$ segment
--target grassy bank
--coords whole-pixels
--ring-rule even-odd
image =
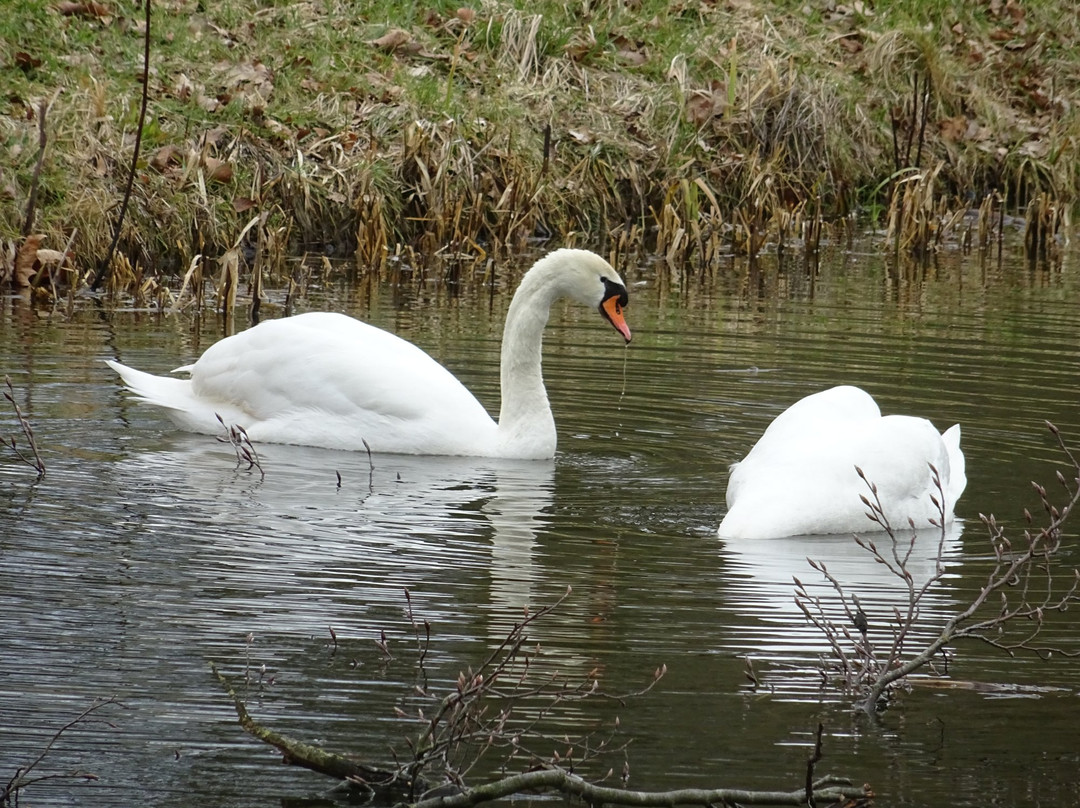
[[[403,244],[419,254],[498,252],[537,236],[579,234],[629,248],[663,252],[696,237],[700,255],[751,248],[801,225],[798,217],[884,216],[893,192],[920,177],[929,210],[975,206],[994,193],[1018,210],[1043,192],[1053,205],[1071,205],[1080,190],[1080,20],[1054,0],[937,0],[841,4],[768,0],[486,3],[227,0],[153,0],[150,34],[149,98],[134,186],[119,245],[121,267],[131,275],[186,271],[195,256],[238,255],[273,268],[286,253],[307,250],[357,256],[361,267],[378,265]],[[0,235],[10,273],[28,219],[49,248],[69,250],[84,280],[107,250],[127,181],[139,120],[145,25],[141,8],[125,0],[62,0],[22,3],[9,0],[0,20],[0,86]]]

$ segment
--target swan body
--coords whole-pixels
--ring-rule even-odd
[[[938,471],[944,496],[947,522],[953,519],[953,507],[966,486],[965,463],[960,447],[960,425],[954,425],[942,434],[925,418],[901,415],[882,416],[877,404],[867,392],[853,386],[838,386],[803,398],[776,418],[743,460],[732,466],[726,495],[728,510],[717,531],[724,538],[776,538],[808,534],[861,533],[883,529],[869,518],[861,495],[872,499],[868,483],[858,476],[857,466],[875,486],[889,524],[896,529],[908,529],[910,519],[916,528],[927,528],[942,517],[930,497],[942,498],[933,482],[931,464]]]
[[[391,453],[547,459],[555,455],[556,431],[541,373],[541,340],[552,303],[564,296],[597,309],[629,342],[631,335],[621,310],[627,303],[626,286],[606,260],[585,250],[559,249],[543,257],[524,275],[507,312],[501,352],[501,411],[498,423],[450,372],[413,343],[343,314],[315,312],[265,322],[213,344],[194,364],[176,369],[190,373],[189,379],[156,376],[107,360],[137,398],[162,407],[181,429],[211,434],[222,432],[222,423],[243,426],[252,441]]]

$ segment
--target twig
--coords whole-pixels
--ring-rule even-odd
[[[369,463],[369,493],[374,493],[374,485],[373,480],[375,467],[372,458],[372,454],[370,446],[365,438],[361,438],[363,444],[366,450]],[[340,486],[340,476],[339,478],[339,488]]]
[[[81,779],[87,781],[96,781],[99,777],[92,773],[79,771],[61,774],[49,774],[30,777],[30,775],[44,760],[63,735],[76,727],[92,723],[102,723],[113,729],[116,725],[102,719],[92,719],[91,716],[99,710],[109,705],[119,705],[123,708],[123,704],[110,697],[109,699],[97,700],[76,717],[56,731],[36,758],[28,764],[19,768],[0,791],[0,806],[17,805],[19,792],[33,784],[55,779]]]
[[[9,375],[5,375],[5,384],[7,389],[4,393],[4,397],[10,402],[14,408],[17,419],[30,447],[33,457],[26,456],[18,447],[13,437],[8,438],[9,444],[18,457],[37,471],[37,476],[39,480],[45,476],[46,468],[38,449],[32,427],[29,422],[23,415],[19,406],[14,397],[14,392]]]
[[[531,793],[537,791],[555,791],[578,798],[589,805],[665,806],[688,805],[712,806],[761,805],[785,806],[805,804],[806,791],[803,787],[792,791],[753,791],[734,789],[684,789],[656,792],[634,791],[592,784],[575,774],[561,769],[547,769],[510,776],[489,784],[472,788],[458,795],[433,797],[412,804],[407,808],[467,808],[485,802],[497,800],[518,793]],[[865,796],[865,790],[851,785],[850,781],[829,777],[812,785],[815,799],[829,802]]]
[[[225,678],[210,665],[232,700],[244,731],[282,751],[284,763],[298,765],[344,780],[375,798],[398,803],[398,808],[464,808],[516,794],[552,791],[579,797],[590,805],[625,805],[664,808],[679,805],[723,806],[748,805],[801,805],[809,798],[820,803],[873,796],[866,787],[856,788],[847,780],[830,776],[814,780],[812,770],[821,757],[822,731],[820,726],[806,784],[794,791],[765,791],[690,789],[656,792],[631,791],[587,781],[573,770],[586,760],[612,748],[602,739],[595,744],[591,736],[572,740],[564,734],[545,735],[537,723],[567,701],[598,697],[622,699],[648,692],[666,672],[664,665],[657,669],[650,684],[633,694],[615,697],[600,690],[593,670],[581,684],[563,683],[557,674],[534,686],[528,679],[530,654],[525,653],[525,629],[563,602],[571,590],[554,604],[526,615],[513,625],[498,648],[475,670],[461,673],[452,692],[440,700],[430,720],[416,710],[425,727],[416,739],[407,740],[413,759],[402,763],[391,749],[396,766],[386,769],[357,762],[353,757],[330,752],[278,734],[254,721]],[[526,772],[506,776],[481,786],[467,787],[465,777],[488,749],[500,746],[512,749],[502,768],[517,754],[525,756]],[[514,721],[515,705],[542,703],[533,718]],[[530,742],[551,749],[556,743],[565,752],[542,756],[528,751]],[[418,623],[409,601],[408,609],[414,632]],[[423,690],[414,688],[424,699],[436,698]],[[489,708],[496,699],[502,704],[496,711]],[[628,776],[628,764],[623,765],[623,782]],[[397,709],[398,717],[409,718],[403,710]],[[387,647],[384,636],[379,648]]]
[[[116,222],[112,240],[91,284],[91,289],[96,291],[109,272],[111,262],[120,238],[126,213],[132,192],[139,158],[148,102],[150,73],[151,0],[145,0],[144,57],[141,106],[128,180]]]
[[[22,232],[23,238],[27,237],[32,233],[34,220],[36,213],[36,203],[40,182],[40,178],[47,146],[47,131],[46,124],[47,112],[60,92],[59,89],[50,102],[41,101],[38,110],[39,138],[39,152],[32,177]]]
[[[810,622],[823,633],[831,649],[834,664],[846,685],[862,693],[858,706],[871,714],[886,707],[893,689],[922,668],[933,665],[947,647],[963,639],[975,639],[1012,655],[1024,651],[1046,658],[1053,654],[1069,657],[1080,656],[1080,652],[1036,642],[1050,613],[1062,612],[1080,599],[1080,570],[1071,570],[1065,582],[1060,584],[1054,562],[1060,557],[1062,526],[1080,499],[1080,460],[1070,451],[1054,424],[1046,423],[1072,467],[1071,481],[1059,472],[1056,476],[1068,499],[1062,507],[1054,506],[1044,486],[1034,484],[1048,520],[1044,528],[1024,530],[1023,541],[1015,548],[993,516],[982,515],[994,553],[994,565],[979,592],[930,639],[912,653],[908,647],[921,615],[920,607],[930,591],[943,578],[947,505],[939,473],[931,466],[935,493],[931,496],[939,516],[932,522],[940,529],[934,574],[918,586],[908,568],[915,541],[914,525],[911,541],[901,541],[886,518],[874,484],[863,476],[870,493],[862,498],[871,519],[885,531],[892,545],[884,552],[875,541],[856,536],[856,542],[893,575],[902,580],[907,591],[906,608],[894,608],[890,619],[885,620],[893,635],[885,655],[879,658],[868,638],[869,619],[855,595],[849,597],[841,584],[824,565],[809,559],[812,568],[820,572],[836,594],[848,622],[859,631],[859,640],[832,620],[821,598],[811,596],[805,586],[796,578],[795,602]],[[1025,512],[1029,525],[1035,520],[1030,513]],[[995,600],[1000,604],[995,611],[989,612]],[[846,649],[855,646],[854,658]]]
[[[247,463],[247,472],[256,467],[259,471],[261,480],[265,478],[265,472],[261,465],[260,459],[244,427],[238,424],[227,425],[219,414],[215,413],[216,418],[226,431],[226,435],[217,437],[219,442],[227,442],[233,447],[237,458],[237,468],[243,463]]]

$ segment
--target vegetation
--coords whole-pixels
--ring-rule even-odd
[[[573,737],[559,729],[564,706],[592,699],[615,699],[620,705],[629,697],[643,695],[660,681],[667,668],[657,669],[651,682],[636,693],[613,696],[602,691],[592,672],[578,682],[545,668],[542,648],[528,644],[528,630],[570,596],[570,590],[559,602],[526,615],[510,629],[504,641],[476,668],[460,672],[454,683],[431,683],[424,667],[431,627],[409,614],[416,643],[414,658],[417,682],[396,717],[420,728],[392,750],[393,766],[379,766],[283,736],[255,721],[226,677],[213,670],[231,698],[244,731],[282,752],[284,761],[340,780],[368,801],[417,808],[463,808],[521,793],[551,790],[595,804],[650,806],[693,805],[790,805],[807,804],[868,805],[875,795],[869,784],[860,788],[836,776],[817,777],[815,767],[821,762],[823,726],[819,724],[815,747],[807,762],[805,784],[788,792],[693,788],[662,792],[630,791],[627,786],[631,764],[616,720],[612,730]],[[1071,658],[1080,651],[1041,639],[1048,621],[1080,600],[1080,571],[1068,567],[1068,548],[1063,546],[1063,526],[1080,498],[1080,462],[1052,424],[1047,424],[1064,456],[1067,469],[1054,475],[1062,490],[1056,496],[1034,483],[1044,511],[1040,520],[1027,511],[1024,534],[1011,540],[992,514],[982,516],[993,559],[982,588],[965,604],[960,604],[940,629],[927,632],[923,611],[929,591],[945,578],[946,509],[940,484],[934,500],[939,509],[936,571],[925,581],[917,581],[909,566],[918,534],[914,524],[899,526],[888,523],[872,481],[866,479],[868,494],[862,498],[870,521],[882,531],[875,538],[855,537],[854,542],[891,573],[907,596],[906,604],[889,610],[864,608],[851,584],[831,574],[824,564],[809,559],[810,566],[825,578],[831,591],[817,596],[796,578],[793,593],[797,606],[826,640],[831,653],[822,662],[822,684],[850,695],[854,709],[873,717],[888,708],[899,691],[928,670],[935,674],[962,640],[979,640],[1011,656],[1022,653]],[[613,785],[617,770],[604,762],[611,751],[623,754],[621,783]],[[374,644],[387,661],[395,660],[384,633]],[[747,676],[756,687],[758,678],[748,659]],[[339,639],[331,632],[335,653]]]
[[[849,800],[856,806],[873,793],[840,777],[816,775],[816,765],[821,761],[823,726],[819,725],[815,747],[806,765],[805,782],[789,791],[690,788],[663,792],[633,791],[627,788],[631,768],[617,718],[609,730],[599,726],[579,736],[566,733],[567,710],[586,701],[607,700],[623,706],[629,698],[644,695],[662,679],[667,667],[659,667],[648,684],[635,693],[615,695],[602,690],[595,670],[575,681],[553,667],[539,645],[530,644],[528,630],[570,597],[570,589],[555,604],[528,612],[510,628],[505,638],[477,668],[460,672],[451,685],[430,681],[425,664],[431,630],[426,621],[421,626],[408,608],[416,643],[414,659],[416,681],[410,696],[395,709],[399,720],[419,726],[416,735],[390,747],[394,766],[372,765],[350,754],[341,754],[282,735],[256,721],[224,675],[211,663],[212,670],[232,700],[243,730],[282,753],[284,761],[342,781],[351,801],[358,798],[374,804],[416,808],[466,808],[517,794],[555,792],[593,804],[652,806],[693,805],[815,805]],[[384,633],[375,644],[387,663],[396,660]],[[622,757],[621,774],[606,766],[612,754]],[[487,783],[475,784],[484,775],[492,778]],[[338,638],[332,633],[335,653]]]
[[[24,765],[19,767],[5,783],[0,780],[0,807],[19,806],[20,794],[29,787],[50,781],[63,780],[74,780],[88,782],[99,779],[94,773],[81,771],[52,772],[44,771],[46,759],[51,751],[64,737],[81,728],[96,724],[102,724],[109,727],[116,726],[111,722],[97,714],[115,706],[123,709],[123,704],[111,698],[96,700],[77,716],[52,733],[39,754]]]
[[[1012,656],[1021,653],[1069,658],[1080,655],[1080,650],[1046,642],[1041,636],[1047,621],[1055,614],[1063,613],[1080,600],[1080,570],[1066,566],[1062,545],[1064,524],[1080,498],[1080,460],[1073,454],[1054,425],[1046,423],[1067,461],[1067,471],[1055,473],[1064,493],[1053,497],[1042,484],[1033,483],[1044,512],[1045,525],[1037,526],[1035,517],[1025,509],[1026,528],[1022,536],[1010,539],[993,514],[980,514],[993,561],[982,587],[971,601],[952,615],[937,634],[924,642],[916,638],[928,593],[946,577],[945,548],[947,533],[943,491],[935,469],[937,493],[933,499],[941,515],[935,523],[940,529],[935,559],[936,571],[924,581],[917,581],[909,568],[917,538],[915,527],[889,524],[871,480],[864,501],[869,519],[885,532],[883,540],[856,536],[854,542],[887,570],[907,597],[904,606],[868,615],[854,592],[819,562],[810,559],[810,565],[826,579],[832,591],[828,596],[816,596],[796,577],[795,602],[805,616],[826,637],[831,653],[822,675],[856,696],[858,707],[870,714],[885,710],[898,689],[910,684],[909,677],[926,669],[947,668],[946,652],[965,639],[983,642]]]
[[[19,5],[0,17],[0,80],[7,89],[0,113],[0,280],[23,286],[93,278],[117,231],[119,254],[110,270],[129,288],[233,253],[265,270],[279,269],[284,254],[305,250],[355,256],[361,267],[379,267],[396,251],[420,265],[440,255],[475,257],[517,247],[534,238],[607,240],[612,250],[650,250],[676,260],[758,249],[779,237],[814,238],[815,223],[857,213],[883,221],[900,184],[921,183],[920,197],[902,210],[929,212],[918,247],[940,239],[943,213],[990,201],[1002,212],[1041,199],[1044,210],[1033,251],[1052,243],[1080,189],[1080,120],[1075,90],[1080,84],[1080,21],[1051,0],[806,3],[789,0],[570,1],[446,3],[243,0],[152,0],[149,33],[141,7],[130,0],[55,0]],[[134,156],[135,170],[130,202],[120,214]],[[141,118],[142,79],[147,78],[147,115]]]

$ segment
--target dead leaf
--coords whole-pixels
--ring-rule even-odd
[[[633,67],[637,67],[645,64],[648,60],[648,56],[647,51],[632,49],[621,49],[616,52],[617,58],[625,65]]]
[[[231,182],[233,176],[233,168],[231,163],[208,156],[205,159],[206,175],[207,179],[225,183]]]
[[[863,49],[863,43],[854,35],[842,37],[838,40],[839,44],[847,53],[852,54],[860,53]]]
[[[75,16],[105,18],[110,16],[109,9],[104,5],[93,0],[89,0],[86,2],[75,2],[67,1],[58,3],[55,7],[58,12],[64,16]]]
[[[20,288],[29,287],[40,267],[37,256],[38,251],[45,236],[44,234],[35,234],[27,237],[19,248],[15,259],[13,281],[14,285]]]
[[[23,51],[19,51],[14,54],[13,62],[15,67],[25,72],[41,67],[43,61]]]
[[[411,42],[412,38],[409,33],[401,29],[393,28],[381,37],[374,40],[369,41],[368,44],[378,49],[388,53],[392,53]]]
[[[938,125],[941,136],[947,141],[958,142],[965,139],[968,129],[968,121],[965,115],[960,115],[952,118],[947,118],[939,121]]]
[[[466,7],[462,7],[457,10],[456,15],[459,20],[467,25],[471,24],[475,21],[476,15],[476,10]]]
[[[243,213],[256,207],[256,201],[249,197],[236,197],[233,201],[233,207],[235,212],[239,213]]]
[[[1019,154],[1038,160],[1044,160],[1048,155],[1052,146],[1048,140],[1041,139],[1027,140],[1018,149]]]
[[[149,160],[149,165],[156,170],[162,172],[166,171],[169,166],[174,165],[179,165],[181,162],[181,151],[177,146],[171,145],[167,145],[156,150]]]
[[[578,33],[564,47],[564,53],[572,60],[576,62],[581,62],[585,61],[597,46],[597,42],[591,30],[586,34]]]
[[[714,79],[708,90],[698,90],[691,92],[687,100],[687,120],[695,126],[702,126],[714,117],[723,113],[727,105],[726,88],[722,82]]]
[[[200,139],[200,145],[205,146],[216,147],[220,146],[230,138],[230,134],[226,127],[218,126],[204,132]]]
[[[175,83],[172,92],[173,96],[179,100],[183,101],[187,101],[195,94],[196,86],[185,74],[181,73]]]
[[[622,35],[616,35],[612,41],[616,49],[616,57],[625,64],[631,66],[639,66],[648,61],[648,54],[647,50],[642,43]]]
[[[38,261],[43,265],[56,264],[61,266],[68,256],[65,253],[58,250],[46,249],[42,248],[37,250],[36,256]]]

